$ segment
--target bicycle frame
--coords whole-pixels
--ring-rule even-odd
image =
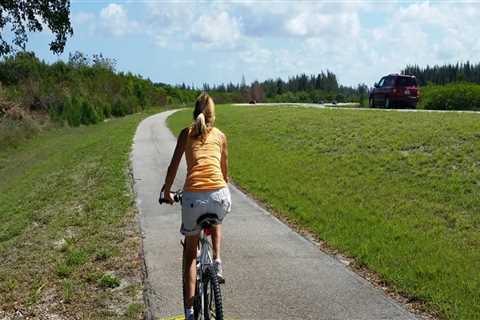
[[[211,319],[211,316],[205,316],[210,314],[213,298],[215,301],[215,315],[212,316],[216,319],[223,319],[223,315],[221,299],[221,293],[216,273],[213,269],[213,259],[212,246],[208,238],[211,233],[211,226],[216,224],[216,218],[211,221],[208,220],[209,216],[206,216],[206,228],[202,228],[199,238],[196,261],[196,284],[194,300],[194,305],[195,319],[200,320]],[[170,194],[175,202],[182,202],[183,191],[179,190]],[[160,193],[159,202],[161,204],[167,202],[164,196],[162,188]],[[210,294],[209,296],[208,287],[204,288],[206,282],[208,285],[212,285]],[[215,285],[211,284],[211,272],[215,272],[213,277]],[[185,295],[185,282],[183,282],[183,289]],[[185,244],[182,240],[182,244],[185,251]],[[205,301],[205,296],[211,301]],[[210,278],[203,278],[208,274]],[[185,264],[183,268],[183,273],[185,272]],[[182,273],[182,279],[184,276]]]
[[[203,229],[200,234],[199,245],[199,252],[197,255],[197,272],[198,294],[199,298],[200,296],[202,309],[199,319],[204,319],[203,309],[207,307],[206,304],[207,303],[204,299],[204,290],[203,283],[204,285],[203,277],[205,273],[207,268],[209,268],[212,264],[211,245],[205,232]]]

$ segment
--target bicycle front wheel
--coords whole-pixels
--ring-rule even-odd
[[[205,320],[215,319],[218,320],[223,320],[223,311],[222,298],[221,293],[220,286],[216,272],[212,266],[206,270],[204,285],[204,316]]]

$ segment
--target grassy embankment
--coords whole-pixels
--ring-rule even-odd
[[[0,150],[0,250],[0,316],[12,316],[16,310],[25,316],[50,318],[56,315],[66,319],[139,319],[143,312],[141,273],[141,261],[139,257],[140,239],[135,218],[134,202],[128,175],[128,159],[133,136],[138,122],[148,114],[141,113],[90,126],[52,130],[39,135],[17,147]]]
[[[289,220],[310,230],[333,247],[355,258],[357,264],[374,270],[399,293],[426,303],[426,308],[438,312],[447,319],[480,319],[480,115],[446,113],[415,113],[268,107],[218,107],[217,124],[229,137],[230,171],[235,181]],[[169,117],[169,124],[176,133],[191,121],[191,111],[183,111]]]

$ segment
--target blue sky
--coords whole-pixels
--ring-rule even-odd
[[[96,53],[116,59],[119,70],[132,72],[157,81],[174,84],[184,83],[199,85],[203,83],[240,82],[243,73],[248,82],[280,77],[285,79],[299,73],[314,74],[328,69],[335,73],[343,85],[355,85],[362,82],[371,85],[384,74],[398,72],[407,64],[442,64],[468,60],[479,63],[480,51],[480,2],[427,1],[405,2],[395,1],[210,1],[206,2],[180,1],[72,1],[71,17],[75,35],[69,40],[62,58],[66,59],[69,53],[78,50],[90,55]],[[47,50],[52,35],[47,32],[31,35],[28,48],[47,61],[54,61],[60,58]]]

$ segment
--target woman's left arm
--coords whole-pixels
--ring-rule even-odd
[[[188,134],[188,128],[183,129],[178,138],[175,150],[169,166],[168,168],[164,186],[165,196],[167,200],[172,200],[171,202],[173,203],[173,199],[170,199],[170,195],[171,187],[174,181],[181,159],[185,150],[185,147]]]
[[[229,181],[228,174],[228,151],[227,140],[225,135],[223,135],[222,153],[221,156],[221,166],[222,174],[226,183],[230,182]]]

